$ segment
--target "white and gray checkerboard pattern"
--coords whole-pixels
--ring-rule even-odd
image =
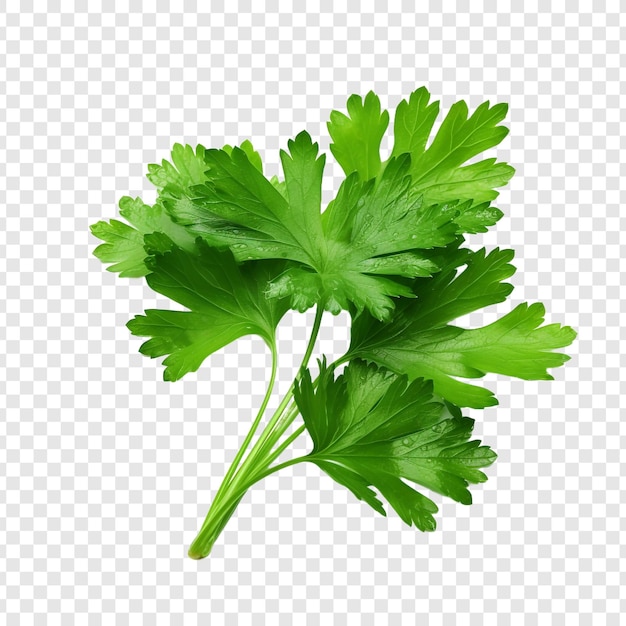
[[[626,335],[619,322],[624,312],[625,151],[626,27],[618,2],[418,2],[338,1],[288,2],[35,2],[10,2],[0,18],[0,555],[0,624],[17,624],[406,625],[619,624],[624,603],[624,429],[621,412]],[[524,382],[490,377],[502,403],[477,415],[477,434],[500,453],[485,485],[475,487],[472,508],[442,500],[437,532],[425,535],[403,525],[395,514],[383,519],[313,467],[298,466],[268,479],[248,493],[209,559],[196,563],[185,556],[188,547],[264,393],[269,361],[260,340],[243,340],[211,358],[201,372],[175,384],[163,383],[161,365],[138,354],[139,339],[130,337],[124,322],[147,307],[166,304],[139,281],[118,279],[93,258],[89,223],[114,216],[121,195],[155,196],[144,176],[147,163],[160,161],[175,141],[217,146],[251,138],[273,174],[278,171],[278,149],[304,127],[329,151],[325,123],[332,108],[344,108],[347,95],[375,90],[390,109],[419,85],[426,85],[445,107],[463,97],[474,107],[485,99],[510,102],[510,136],[495,153],[518,168],[516,176],[499,201],[506,215],[493,232],[471,243],[515,247],[518,267],[513,302],[545,300],[549,321],[567,323],[579,329],[571,360],[551,382]],[[280,329],[281,390],[286,390],[305,343],[311,316],[289,315]],[[325,353],[339,353],[347,340],[346,318],[325,317],[320,346]],[[341,178],[335,163],[327,169],[326,196]],[[491,320],[491,312],[470,316],[472,324]]]

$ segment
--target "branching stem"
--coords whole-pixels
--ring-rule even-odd
[[[206,518],[196,538],[189,549],[189,556],[198,559],[206,557],[245,493],[253,484],[272,473],[305,460],[305,457],[297,457],[273,467],[269,467],[280,455],[304,430],[304,426],[300,427],[273,451],[282,436],[298,415],[297,407],[291,403],[293,399],[294,382],[243,462],[242,459],[259,426],[270,399],[276,378],[277,366],[276,350],[272,348],[272,372],[265,397],[251,428],[217,492]],[[323,308],[318,306],[312,330],[296,380],[301,376],[301,372],[307,367],[315,346],[322,320]]]

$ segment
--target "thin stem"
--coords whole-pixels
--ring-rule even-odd
[[[285,449],[289,447],[306,429],[305,425],[303,424],[295,431],[274,451],[265,459],[266,463],[269,465],[279,457]]]
[[[247,491],[252,485],[266,477],[282,469],[306,461],[308,457],[297,457],[271,468],[267,468],[261,473],[256,475],[243,485],[234,489],[228,501],[216,511],[215,516],[217,523],[211,530],[211,532],[200,532],[190,547],[188,554],[192,559],[200,559],[206,557],[209,553],[214,543],[221,533]]]
[[[200,530],[201,533],[211,517],[211,509],[218,505],[224,493],[230,484],[231,480],[237,469],[241,460],[245,453],[262,419],[270,399],[275,383],[277,371],[277,351],[274,343],[271,347],[272,364],[270,377],[267,390],[261,405],[247,435],[244,440],[225,476],[213,500],[213,503]]]
[[[278,424],[276,425],[274,435],[269,437],[267,441],[263,444],[259,450],[259,456],[264,459],[267,465],[274,461],[306,428],[304,424],[297,429],[280,447],[275,453],[271,453],[272,448],[276,445],[282,435],[293,422],[299,414],[299,409],[294,403],[288,411],[283,413]],[[316,388],[319,382],[319,377],[312,382],[313,387]],[[335,361],[328,367],[334,369],[339,361]],[[268,454],[267,458],[263,456]]]
[[[270,451],[298,414],[297,409],[288,409],[285,421],[282,419],[293,396],[295,380],[276,411],[239,468],[231,469],[227,474],[228,480],[224,480],[201,528],[189,550],[189,555],[193,558],[202,558],[208,555],[214,543],[245,493],[252,485],[263,477],[280,469],[304,460],[303,458],[293,459],[273,468],[268,468],[263,460],[268,442]],[[274,382],[276,371],[276,356],[273,350],[272,375],[270,385],[259,414],[253,425],[251,430],[233,464],[237,465],[245,452],[245,447],[249,444],[268,403]],[[296,380],[307,366],[315,345],[319,331],[324,309],[318,305],[311,334]],[[261,469],[260,475],[257,469]]]
[[[217,512],[219,514],[224,510],[228,510],[230,507],[233,499],[237,499],[237,503],[247,490],[262,479],[282,469],[308,460],[307,455],[290,459],[278,465],[271,467],[264,467],[262,471],[247,477],[245,483],[237,487],[234,487],[230,496],[229,502],[224,504]]]
[[[289,407],[289,404],[293,397],[294,384],[292,383],[264,430],[259,439],[253,448],[250,454],[252,455],[269,436],[272,432],[274,428]]]
[[[308,460],[307,456],[302,456],[300,457],[292,458],[278,465],[268,468],[260,474],[257,474],[254,478],[255,483],[272,474],[288,467]]]
[[[258,448],[257,455],[258,458],[263,459],[269,454],[287,428],[292,423],[299,413],[297,406],[294,404],[288,406],[274,426],[272,432],[268,432],[268,436],[261,446]]]
[[[232,476],[235,472],[260,423],[268,404],[274,387],[277,371],[277,350],[272,346],[272,368],[267,390],[260,408],[254,421],[247,435],[224,478],[222,485],[229,482]],[[216,499],[219,495],[219,489],[216,495]]]
[[[300,367],[300,372],[307,367],[310,358],[316,342],[320,327],[324,309],[318,305],[316,310],[316,314],[310,338],[302,363]]]
[[[274,441],[282,435],[287,427],[295,419],[295,415],[285,425],[281,424],[279,430],[276,427],[284,412],[293,396],[295,381],[294,381],[273,416],[255,444],[244,462],[238,475],[244,474],[246,468],[258,458],[260,452],[264,447],[265,442],[270,438]],[[301,373],[307,366],[315,345],[319,331],[323,314],[323,308],[318,306],[316,312],[315,319],[307,347],[297,375],[298,378]]]

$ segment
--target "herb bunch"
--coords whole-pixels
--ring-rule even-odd
[[[265,340],[273,360],[267,392],[251,428],[218,490],[206,518],[188,552],[192,558],[205,558],[249,488],[267,475],[296,463],[311,462],[384,516],[386,502],[406,523],[424,531],[435,530],[436,504],[414,486],[442,494],[466,505],[473,501],[467,485],[487,480],[482,470],[496,459],[494,451],[471,438],[474,420],[463,415],[463,408],[481,409],[498,403],[492,392],[469,381],[493,372],[525,379],[551,379],[548,369],[562,365],[569,357],[555,350],[570,345],[576,334],[571,328],[545,323],[543,304],[521,304],[488,326],[469,329],[453,324],[457,318],[505,300],[514,287],[505,281],[514,273],[512,250],[473,251],[465,246],[465,235],[484,232],[504,215],[492,204],[515,170],[493,158],[466,163],[501,142],[509,131],[502,123],[508,106],[483,103],[471,114],[463,100],[453,105],[434,134],[439,105],[423,86],[399,104],[395,113],[393,150],[383,161],[379,146],[391,120],[374,93],[349,98],[346,114],[333,110],[328,124],[332,153],[347,176],[333,199],[322,213],[322,180],[325,158],[306,131],[297,135],[280,154],[284,178],[265,178],[261,158],[249,141],[219,149],[174,145],[170,160],[149,167],[148,177],[159,193],[153,206],[130,196],[120,199],[120,219],[93,224],[92,233],[103,241],[93,253],[121,277],[144,277],[150,287],[188,310],[149,309],[127,322],[132,335],[147,338],[139,350],[148,357],[164,357],[164,380],[175,381],[196,370],[212,354],[240,337],[253,334]],[[277,374],[276,330],[288,309],[303,312],[314,306],[317,314],[293,384],[259,434]],[[324,311],[348,311],[352,321],[350,346],[346,354],[330,364],[322,354],[315,376],[309,367]],[[311,453],[280,462],[280,457],[306,430],[312,441]]]

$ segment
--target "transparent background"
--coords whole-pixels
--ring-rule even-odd
[[[0,558],[0,622],[8,624],[412,625],[417,624],[619,624],[624,607],[624,428],[622,418],[624,239],[625,23],[617,2],[345,2],[247,2],[9,2],[0,19]],[[251,138],[273,174],[278,171],[278,149],[304,127],[329,151],[326,124],[331,108],[343,109],[348,95],[374,89],[389,108],[423,84],[448,108],[455,100],[510,102],[510,135],[493,154],[517,167],[517,175],[498,201],[505,215],[493,232],[470,243],[514,247],[518,269],[512,301],[496,309],[502,313],[521,301],[546,301],[548,321],[571,324],[580,332],[569,363],[549,382],[524,382],[489,376],[501,404],[477,414],[476,434],[500,453],[486,484],[474,488],[471,508],[442,500],[437,532],[425,535],[405,526],[394,513],[383,519],[312,466],[299,465],[256,486],[246,497],[208,560],[193,562],[185,553],[264,393],[269,359],[260,340],[244,339],[211,358],[199,373],[175,384],[163,383],[161,364],[142,357],[124,325],[135,313],[165,303],[138,280],[118,279],[93,258],[89,223],[115,216],[121,195],[155,196],[144,174],[148,163],[161,161],[176,140],[216,147]],[[280,329],[280,390],[286,390],[305,346],[311,316],[290,315]],[[347,319],[326,316],[318,350],[334,355],[346,347]],[[326,198],[341,180],[335,163],[327,167]],[[471,324],[492,321],[494,311],[471,316]]]

